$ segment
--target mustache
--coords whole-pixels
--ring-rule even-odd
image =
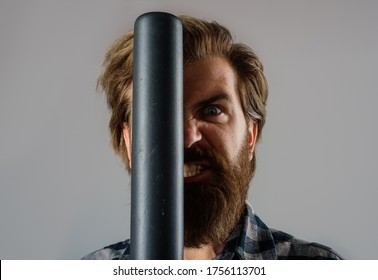
[[[184,148],[184,162],[189,162],[202,161],[204,160],[210,162],[211,164],[218,165],[222,165],[223,161],[223,159],[219,153],[208,147],[203,147],[199,145],[195,145],[195,146],[188,148]]]
[[[197,162],[205,161],[208,166],[213,170],[216,170],[216,177],[224,178],[226,172],[228,168],[227,160],[219,153],[210,147],[206,147],[199,145],[197,145],[189,148],[184,148],[184,163]]]

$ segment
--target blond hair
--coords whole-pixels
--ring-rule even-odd
[[[252,120],[259,127],[257,136],[259,140],[266,118],[266,102],[268,94],[268,88],[266,79],[263,73],[263,65],[257,56],[247,45],[235,43],[228,29],[215,22],[210,22],[187,16],[178,16],[183,26],[184,50],[184,65],[192,63],[214,56],[226,58],[236,70],[238,80],[237,84],[239,96],[245,117]],[[132,96],[133,62],[133,51],[134,35],[132,30],[124,35],[114,42],[106,54],[101,73],[98,79],[98,85],[106,94],[108,106],[111,112],[109,126],[114,150],[121,158],[130,172],[130,165],[125,143],[123,137],[123,122],[131,126]],[[251,164],[252,174],[255,169],[255,153]]]

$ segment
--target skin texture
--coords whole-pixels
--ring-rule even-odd
[[[184,144],[185,148],[189,148],[196,143],[200,142],[205,145],[210,146],[223,155],[228,161],[235,161],[235,159],[244,139],[245,132],[248,128],[249,144],[249,157],[252,158],[256,137],[256,128],[253,123],[247,122],[244,116],[238,94],[236,90],[236,77],[233,69],[226,59],[218,57],[211,57],[187,66],[184,70]]]
[[[197,146],[203,149],[211,150],[221,156],[224,162],[230,169],[240,163],[241,153],[247,163],[252,159],[257,133],[257,126],[251,121],[245,119],[236,87],[237,78],[231,65],[226,59],[218,57],[210,57],[204,60],[187,65],[184,69],[184,149],[189,150]],[[217,170],[213,170],[213,164],[208,157],[189,156],[185,156],[184,175],[185,188],[194,187],[208,184],[218,177]],[[224,238],[216,237],[218,241],[205,244],[199,244],[186,246],[184,252],[184,259],[213,259],[224,247]],[[123,131],[124,138],[129,156],[131,155],[131,136],[125,123]],[[246,191],[227,193],[226,197],[233,193],[240,206],[244,204]],[[227,225],[231,228],[224,231],[228,233],[236,224],[239,214],[234,215],[231,219],[235,224]],[[205,208],[203,212],[213,213],[213,208]],[[234,186],[228,183],[229,188],[236,188],[240,181]],[[185,170],[192,170],[198,167],[196,172],[186,172]],[[248,168],[248,164],[242,163],[243,168]],[[196,225],[196,219],[190,226]],[[217,227],[210,226],[209,231]],[[246,190],[248,186],[240,186]],[[248,181],[241,184],[248,185]],[[228,212],[228,208],[221,210]],[[221,228],[226,227],[221,224]],[[190,197],[199,197],[194,195]],[[202,205],[207,203],[198,203]]]

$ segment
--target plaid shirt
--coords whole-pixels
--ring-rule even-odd
[[[293,236],[283,232],[268,228],[254,212],[252,208],[247,204],[245,210],[244,217],[230,236],[223,250],[215,259],[220,260],[261,260],[266,259],[270,260],[305,259],[319,259],[323,260],[330,259],[343,259],[335,251],[323,245],[317,243],[304,241],[293,237]],[[87,255],[82,259],[111,259],[118,260],[129,259],[130,253],[130,240],[126,240],[106,247]]]

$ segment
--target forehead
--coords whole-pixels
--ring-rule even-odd
[[[225,58],[217,57],[209,57],[209,58],[184,66],[184,92],[185,96],[195,94],[199,94],[204,95],[216,92],[230,94],[236,94],[236,75],[234,70],[230,63]]]

